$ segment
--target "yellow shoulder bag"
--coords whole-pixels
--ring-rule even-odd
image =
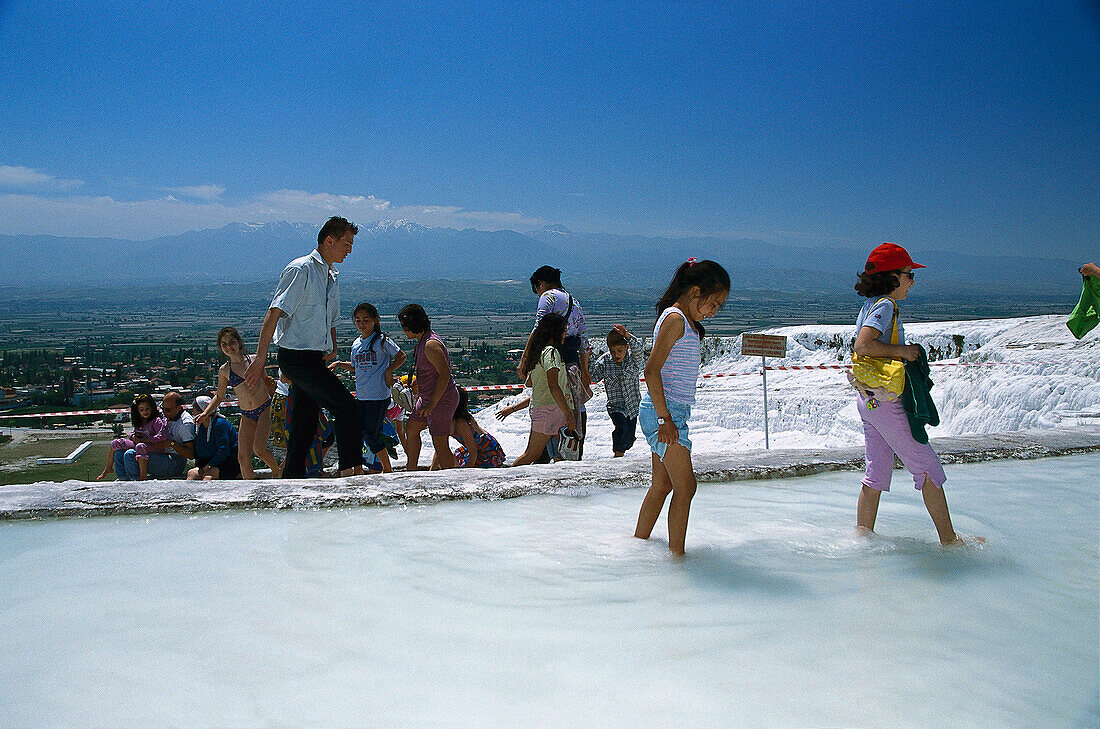
[[[864,356],[853,353],[852,357],[854,378],[870,388],[884,389],[896,397],[900,396],[904,390],[905,382],[905,368],[902,360]],[[898,345],[898,332],[897,325],[898,311],[896,303],[891,299],[885,298],[878,301],[890,300],[894,307],[892,326],[891,344]]]

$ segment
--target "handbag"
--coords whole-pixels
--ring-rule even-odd
[[[852,358],[854,379],[871,389],[882,389],[893,395],[895,399],[901,395],[904,390],[905,382],[905,372],[904,361],[896,359],[871,357],[853,353]],[[896,303],[891,300],[894,306],[894,312],[892,322],[891,344],[898,345],[898,334],[897,323],[898,311]]]
[[[570,430],[566,427],[562,427],[559,431],[558,451],[565,460],[574,461],[579,461],[581,457],[581,450],[583,442],[583,436],[575,431]]]

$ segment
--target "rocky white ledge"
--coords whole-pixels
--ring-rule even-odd
[[[626,458],[505,469],[402,473],[356,477],[298,480],[214,481],[207,482],[163,481],[90,483],[81,481],[45,482],[0,486],[0,520],[269,508],[314,508],[404,504],[463,499],[501,499],[541,493],[580,493],[597,489],[647,486],[650,479],[650,460],[642,440]],[[711,483],[796,477],[831,471],[859,471],[864,467],[862,447],[827,450],[791,449],[699,453],[692,457],[700,483]],[[1076,428],[933,438],[932,443],[945,463],[963,463],[999,459],[1026,459],[1070,455],[1100,450],[1100,427],[1086,426]]]

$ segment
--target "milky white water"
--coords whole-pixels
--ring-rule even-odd
[[[637,727],[1094,727],[1099,720],[1098,454],[1044,460],[949,466],[948,497],[958,531],[987,537],[985,548],[941,549],[918,494],[901,471],[882,503],[876,539],[862,540],[852,534],[858,473],[701,487],[693,505],[686,561],[669,557],[663,522],[648,543],[630,537],[643,490],[623,489],[511,499],[317,511],[268,511],[0,523],[0,725],[7,727]]]

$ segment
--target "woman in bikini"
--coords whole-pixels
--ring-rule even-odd
[[[195,420],[196,425],[205,424],[224,399],[228,387],[233,387],[238,400],[238,405],[241,415],[238,431],[239,441],[238,455],[242,479],[255,479],[252,463],[253,453],[271,468],[272,478],[280,477],[280,469],[276,458],[266,444],[271,430],[271,415],[269,409],[271,398],[266,379],[253,389],[245,382],[243,374],[251,362],[251,357],[245,352],[243,341],[238,331],[232,327],[225,327],[218,334],[217,341],[219,350],[229,359],[219,368],[217,391],[209,405]]]

